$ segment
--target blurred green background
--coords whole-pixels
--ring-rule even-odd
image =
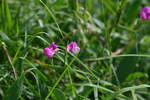
[[[50,100],[150,100],[149,86],[150,82],[150,21],[140,20],[140,10],[145,6],[150,6],[150,0],[41,0],[0,0],[0,99],[9,100],[46,100],[46,98]],[[47,47],[52,42],[54,42],[60,46],[60,49],[53,59],[49,59],[43,55],[43,48]],[[80,45],[81,50],[78,56],[72,56],[65,51],[66,46],[70,41],[75,41]],[[118,55],[126,55],[129,54],[134,54],[133,56],[121,57],[116,57]],[[14,75],[14,69],[16,72],[16,79]],[[68,67],[67,73],[64,71]],[[104,58],[106,57],[110,57],[109,59]],[[141,58],[137,55],[143,56]],[[115,56],[115,58],[111,57]],[[61,73],[65,72],[65,74]]]

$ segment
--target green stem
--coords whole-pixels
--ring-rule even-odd
[[[55,16],[52,12],[50,8],[48,8],[48,6],[41,0],[40,1],[45,7],[49,13],[52,17],[52,18],[54,21],[62,37],[63,38],[64,38],[63,33],[60,28],[59,24],[58,24]]]
[[[17,74],[14,66],[12,62],[9,54],[5,44],[6,43],[2,42],[3,48],[5,52],[9,62],[12,68],[14,75],[14,76],[17,81]]]
[[[118,9],[116,13],[116,19],[113,25],[111,26],[113,27],[109,27],[107,26],[105,31],[106,33],[106,39],[108,44],[107,47],[108,45],[109,55],[111,55],[112,48],[111,45],[111,35],[112,31],[116,28],[120,21],[122,13],[122,8],[123,10],[124,2],[127,0],[121,0],[119,4],[120,4],[118,7]],[[114,75],[118,85],[119,85],[120,88],[120,82],[119,81],[116,73],[115,70],[113,63],[113,59],[111,58],[109,61],[109,63]]]
[[[68,69],[72,63],[73,63],[75,59],[74,59],[70,62],[69,66],[68,64],[64,62],[67,67],[66,67],[64,71],[58,79],[54,85],[51,90],[46,97],[45,100],[49,100],[48,99],[51,95],[56,87],[59,83],[68,70]]]
[[[72,92],[73,98],[76,94],[76,93],[73,83],[70,71],[69,69],[68,71],[68,75],[69,77],[72,90]],[[70,69],[70,67],[68,68]]]
[[[64,71],[59,78],[54,85],[51,90],[46,97],[45,100],[49,100],[48,99],[51,95],[56,87],[59,83],[67,71],[69,67],[67,66]]]
[[[114,58],[127,57],[143,57],[150,58],[150,55],[140,54],[125,54],[127,55],[122,55],[110,56],[97,58],[92,59],[88,59],[85,61],[98,61],[110,59]]]

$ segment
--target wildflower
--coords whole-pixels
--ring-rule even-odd
[[[53,41],[49,46],[48,48],[50,48],[55,51],[56,51],[56,50],[58,47]]]
[[[49,45],[50,46],[46,48],[45,47],[43,51],[44,55],[48,57],[48,58],[52,58],[57,50],[58,46],[53,42]]]
[[[74,53],[79,53],[80,52],[80,48],[76,42],[71,42],[71,43],[67,45],[67,51],[70,52],[70,51]]]
[[[143,8],[140,13],[140,16],[142,20],[150,20],[150,7],[147,6]]]

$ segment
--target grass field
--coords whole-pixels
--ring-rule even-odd
[[[140,17],[140,12],[143,7],[150,6],[150,0],[0,0],[0,100],[150,100],[150,20],[142,20]],[[49,46],[53,41],[58,47],[51,58],[44,55],[43,50]],[[73,41],[78,44],[77,53],[73,51],[69,52],[67,50],[67,45]]]

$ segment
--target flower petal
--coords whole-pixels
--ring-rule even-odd
[[[150,20],[150,16],[149,18],[150,14],[150,7],[147,6],[143,8],[140,12],[140,18],[143,20]]]
[[[67,47],[67,51],[70,52],[70,51],[74,53],[79,53],[80,52],[80,48],[76,42],[72,42],[68,44]]]
[[[55,53],[55,51],[49,48],[45,48],[43,52],[45,56],[49,57],[47,58],[52,58]]]

